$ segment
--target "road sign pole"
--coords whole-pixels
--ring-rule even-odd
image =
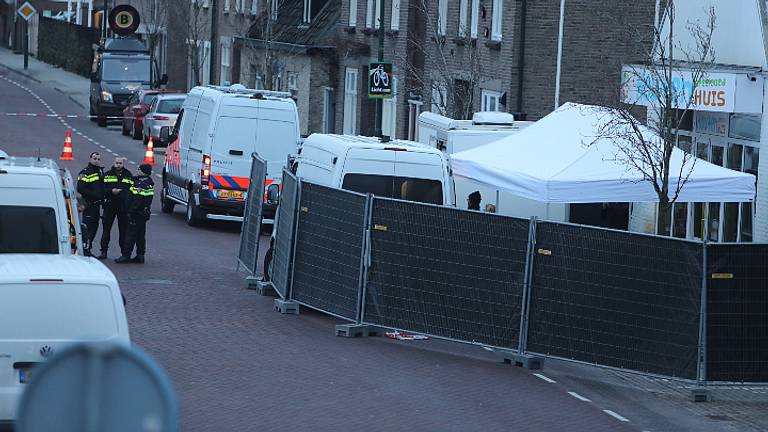
[[[383,62],[384,58],[384,44],[385,32],[384,27],[385,5],[385,0],[379,0],[380,11],[379,20],[378,43],[379,41],[378,60],[379,62]],[[374,135],[378,137],[383,137],[383,130],[382,126],[383,122],[383,99],[380,98],[376,100],[375,113],[375,126]]]
[[[23,44],[24,66],[24,70],[27,70],[29,61],[28,57],[29,45],[29,28],[28,21],[24,19],[23,26]]]

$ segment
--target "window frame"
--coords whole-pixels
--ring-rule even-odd
[[[503,36],[503,0],[493,0],[491,23],[491,39],[494,41],[501,41]]]

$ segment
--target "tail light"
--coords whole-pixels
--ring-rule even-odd
[[[164,116],[157,116],[157,115],[153,117],[155,118],[153,119],[158,120],[170,120],[170,117]]]
[[[201,172],[201,184],[206,186],[209,182],[209,179],[211,167],[211,159],[209,155],[203,155],[202,165]]]

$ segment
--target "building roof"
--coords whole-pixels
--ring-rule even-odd
[[[268,13],[263,13],[256,18],[248,33],[249,38],[263,42],[269,41],[274,43],[289,44],[296,47],[309,48],[331,48],[335,46],[333,39],[340,24],[341,12],[341,2],[337,0],[328,0],[322,8],[313,16],[309,24],[303,23],[304,5],[304,0],[284,0],[279,7],[276,21],[272,27],[272,38],[266,34],[267,22],[270,18]]]

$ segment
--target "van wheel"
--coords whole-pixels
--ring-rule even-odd
[[[161,211],[164,213],[173,213],[175,205],[175,202],[171,200],[167,197],[167,186],[165,180],[163,180],[161,195]]]
[[[107,119],[105,115],[98,115],[97,121],[97,125],[100,127],[106,127],[107,125]]]
[[[194,202],[194,197],[192,192],[190,191],[187,205],[186,218],[187,224],[191,226],[202,226],[205,219],[204,214]]]
[[[95,115],[95,112],[91,103],[89,103],[89,117],[90,121],[95,122],[97,121],[97,119]]]

